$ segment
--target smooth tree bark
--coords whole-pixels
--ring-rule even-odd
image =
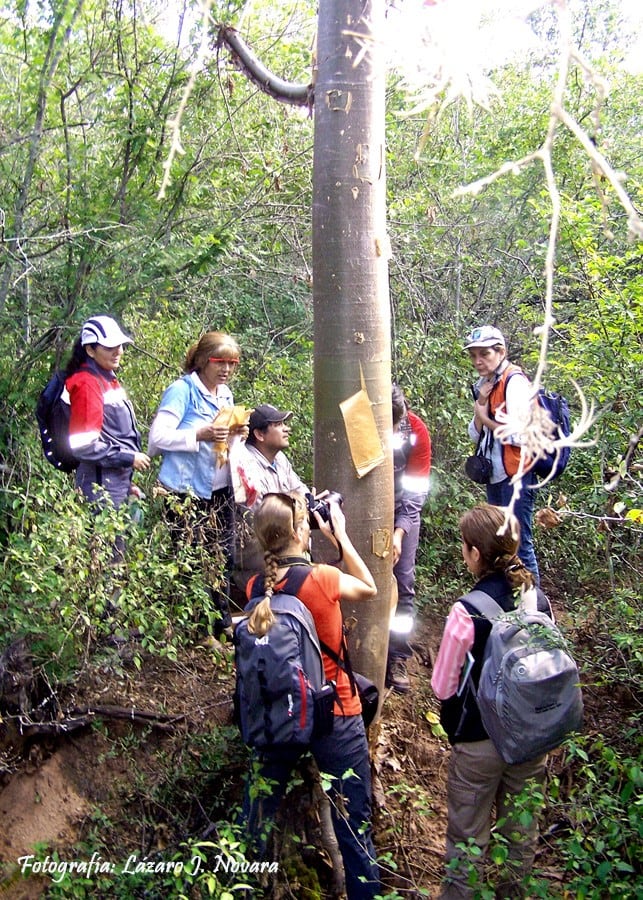
[[[376,579],[379,594],[374,601],[343,610],[357,621],[350,640],[352,664],[382,686],[385,670],[392,577],[390,553],[386,552],[393,526],[393,483],[391,443],[391,363],[385,180],[385,68],[381,38],[384,21],[384,0],[325,0],[320,4],[314,110],[315,114],[313,183],[313,267],[315,431],[314,466],[316,488],[337,490],[345,496],[344,509],[351,538]],[[362,373],[384,451],[384,461],[363,477],[357,477],[339,404],[360,390]]]
[[[379,590],[376,600],[344,609],[347,618],[356,620],[350,641],[353,666],[383,687],[392,586],[393,474],[391,444],[391,363],[385,180],[385,65],[383,53],[384,0],[325,0],[320,4],[317,47],[317,70],[313,86],[284,85],[258,62],[236,33],[221,27],[218,38],[232,50],[247,75],[274,98],[293,103],[314,102],[313,212],[314,391],[315,395],[314,481],[317,491],[332,490],[342,493],[350,536],[374,575]],[[358,478],[339,404],[360,390],[363,377],[383,449],[383,461],[366,475]],[[316,547],[316,559],[330,548]]]

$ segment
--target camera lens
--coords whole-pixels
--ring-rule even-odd
[[[336,503],[340,505],[343,503],[343,496],[337,492],[330,492],[323,498],[316,498],[310,493],[306,494],[306,501],[309,514],[309,524],[311,529],[317,529],[319,526],[314,513],[318,513],[321,519],[325,522],[331,522],[331,516],[330,503]]]

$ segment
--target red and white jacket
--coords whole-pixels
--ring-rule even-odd
[[[429,491],[429,480],[431,465],[431,441],[428,429],[424,423],[415,413],[408,411],[394,437],[395,528],[401,528],[408,534],[412,522],[418,519]]]
[[[141,440],[132,406],[113,372],[102,369],[92,360],[88,360],[79,370],[68,378],[65,385],[71,407],[69,434],[70,448],[81,462],[88,462],[104,468],[132,468],[136,452],[141,450]]]

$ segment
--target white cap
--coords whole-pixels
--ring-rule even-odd
[[[464,350],[475,347],[492,347],[497,346],[506,347],[505,339],[501,331],[494,326],[484,325],[473,329],[467,337]]]
[[[84,346],[90,344],[98,343],[102,346],[110,349],[125,344],[132,343],[132,339],[123,332],[115,320],[107,316],[96,316],[86,321],[83,325],[81,332],[81,344]]]

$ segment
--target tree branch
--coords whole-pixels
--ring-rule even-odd
[[[182,714],[172,716],[145,710],[107,705],[99,705],[72,709],[67,716],[59,720],[38,722],[24,716],[20,716],[20,734],[25,738],[49,736],[62,736],[90,726],[97,718],[123,720],[138,724],[148,724],[155,729],[166,732],[174,732],[176,723],[185,720],[186,716]]]
[[[224,44],[231,52],[237,64],[252,82],[263,91],[275,99],[295,105],[306,106],[311,110],[313,103],[313,85],[288,82],[270,72],[253,53],[235,29],[228,26],[220,26],[218,33],[218,45]]]
[[[274,75],[261,63],[234,29],[228,26],[219,26],[216,46],[226,46],[231,52],[236,63],[249,79],[263,91],[279,101],[301,106],[307,106],[312,114],[314,97],[313,84],[304,85],[285,81]],[[198,55],[197,64],[193,66],[188,83],[184,91],[176,116],[168,121],[172,140],[169,154],[163,166],[164,173],[162,182],[157,199],[164,200],[170,181],[170,170],[175,157],[184,153],[180,139],[180,124],[198,72],[200,68],[200,63],[205,57],[207,46],[209,6],[208,0],[202,0],[201,42]]]

